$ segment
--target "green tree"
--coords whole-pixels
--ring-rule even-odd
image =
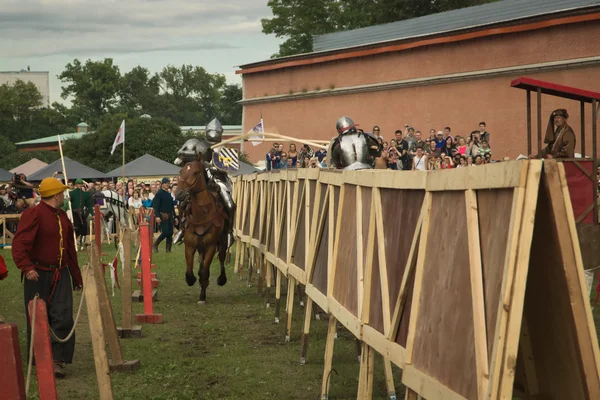
[[[121,85],[121,74],[118,67],[113,64],[112,58],[106,58],[102,61],[97,61],[87,60],[84,65],[77,59],[66,65],[65,69],[58,77],[65,85],[62,89],[61,97],[64,99],[72,98],[73,107],[76,112],[79,113],[81,118],[91,125],[96,125],[102,115],[110,112],[114,110],[118,104],[118,96]]]
[[[2,150],[2,157],[0,157],[0,168],[4,169],[8,171],[34,158],[36,158],[47,163],[55,162],[60,156],[58,152],[46,151],[22,152],[18,152],[16,146],[7,137],[0,135],[0,147]]]
[[[269,0],[268,5],[272,8],[273,18],[261,20],[264,34],[274,34],[279,38],[287,38],[280,46],[279,51],[272,57],[280,57],[313,52],[313,36],[402,20],[491,2],[499,0]]]
[[[126,119],[126,135],[125,139],[126,153],[126,163],[136,159],[147,153],[170,163],[177,157],[177,152],[185,140],[178,125],[167,119],[154,117],[150,119],[138,118]],[[95,132],[87,135],[83,138],[66,140],[63,146],[65,155],[83,164],[104,172],[110,171],[122,165],[122,145],[118,146],[113,156],[109,153],[120,125],[126,114],[114,114],[107,114],[101,118],[99,125]]]
[[[54,107],[48,108],[42,107],[41,96],[36,86],[32,83],[18,80],[12,85],[0,84],[0,134],[15,143],[65,132],[67,126],[72,131],[76,123],[60,110]]]
[[[169,65],[162,70],[157,76],[161,94],[163,107],[163,116],[171,119],[181,125],[201,125],[213,118],[221,111],[219,107],[226,84],[226,78],[220,74],[210,74],[203,68],[199,66],[183,65],[179,68]]]
[[[242,98],[242,88],[236,84],[226,84],[222,91],[220,108],[218,117],[222,124],[227,125],[241,125],[242,119],[242,106],[239,102]]]

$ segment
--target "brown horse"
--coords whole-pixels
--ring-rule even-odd
[[[189,201],[191,212],[186,217],[187,224],[184,234],[185,255],[187,268],[185,278],[188,285],[193,286],[196,281],[193,271],[194,256],[197,251],[199,258],[199,269],[198,273],[201,288],[199,304],[204,304],[206,300],[206,289],[209,285],[210,267],[215,254],[218,250],[221,269],[217,282],[220,287],[226,284],[227,280],[224,264],[227,250],[227,233],[224,229],[227,217],[221,205],[217,200],[217,194],[207,187],[205,171],[201,162],[195,161],[184,165],[180,172],[180,176],[175,196],[178,201]]]

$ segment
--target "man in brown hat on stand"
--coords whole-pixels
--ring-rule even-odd
[[[574,154],[576,139],[573,129],[566,123],[569,116],[566,109],[557,109],[551,114],[547,128],[544,141],[548,145],[536,156],[531,158],[574,158]]]

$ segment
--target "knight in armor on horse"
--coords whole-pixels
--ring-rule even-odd
[[[382,148],[375,136],[370,133],[357,130],[356,125],[351,118],[343,115],[336,123],[336,129],[339,135],[331,140],[328,154],[330,154],[328,167],[334,167],[338,169],[352,170],[369,169],[374,168],[375,158],[380,157]]]
[[[187,140],[179,151],[178,157],[175,161],[175,165],[184,165],[190,162],[198,161],[202,162],[206,173],[207,182],[209,190],[218,193],[219,201],[227,215],[227,249],[234,243],[233,229],[236,206],[233,200],[232,193],[232,183],[226,172],[221,170],[216,167],[213,161],[213,149],[210,147],[221,142],[223,130],[221,123],[215,117],[206,127],[206,140],[200,140],[195,138]],[[186,222],[186,217],[190,212],[190,196],[188,195],[179,205],[181,219],[180,226],[180,230],[174,239],[175,244],[181,243],[183,239]]]

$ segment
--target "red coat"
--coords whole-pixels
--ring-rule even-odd
[[[64,210],[56,209],[41,201],[37,206],[25,210],[21,216],[12,244],[12,256],[16,265],[24,274],[36,268],[36,263],[41,264],[41,270],[45,266],[56,266],[60,263],[60,267],[68,267],[75,286],[82,286],[83,284],[75,247],[73,226]],[[60,251],[61,245],[61,225],[62,227],[62,260]],[[57,221],[60,217],[60,225]]]
[[[2,280],[7,277],[8,273],[8,272],[5,261],[4,260],[2,256],[0,254],[0,280]]]

